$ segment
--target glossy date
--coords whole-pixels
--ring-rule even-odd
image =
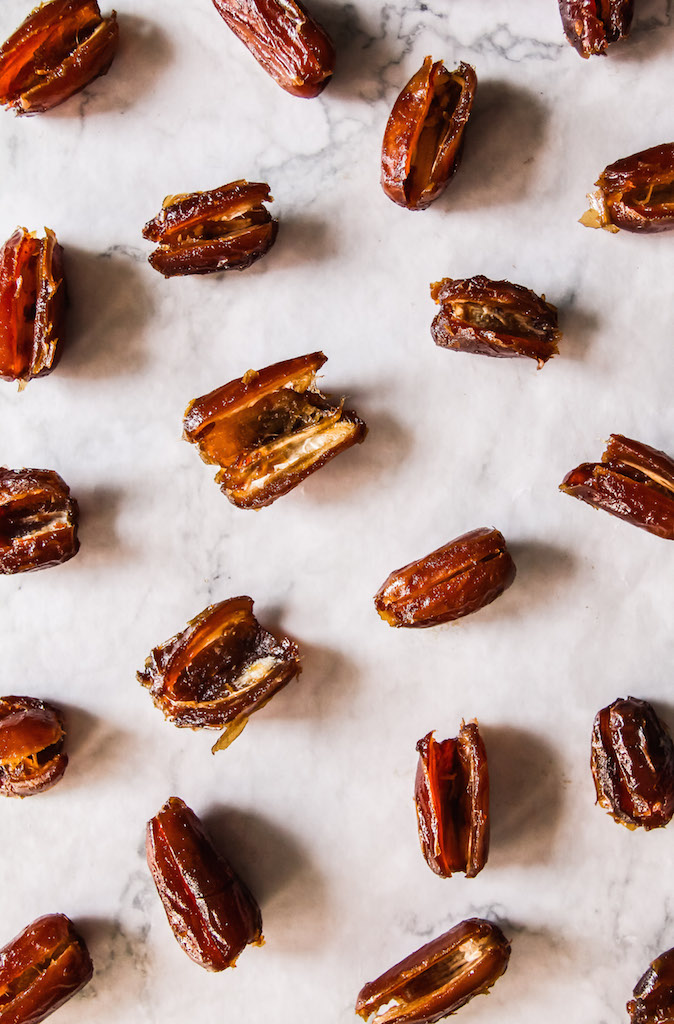
[[[559,8],[566,38],[581,56],[586,59],[593,55],[606,53],[607,45],[615,42],[628,35],[633,18],[634,0],[559,0]]]
[[[633,990],[633,999],[628,1002],[627,1009],[632,1024],[667,1024],[674,1020],[674,948],[666,951],[658,956],[639,980]]]
[[[69,488],[58,474],[50,470],[31,469],[13,470],[2,467],[0,471],[0,574],[11,574],[42,569],[62,563],[73,557],[79,549],[77,530],[79,513],[77,503],[70,495]]]
[[[653,233],[674,229],[674,143],[668,143],[642,151],[608,165],[597,180],[597,191],[588,195],[590,209],[579,219],[583,225],[594,228],[602,228],[614,233],[621,229],[631,232],[644,233]]]
[[[35,698],[19,696],[0,697],[0,795],[15,797],[25,797],[44,791],[62,779],[69,759],[63,750],[65,742],[65,725],[63,715],[58,709]]]

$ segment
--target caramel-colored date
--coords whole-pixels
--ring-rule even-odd
[[[375,596],[375,605],[382,619],[395,627],[428,627],[453,620],[481,609],[501,595],[512,584],[517,570],[501,533],[492,528],[479,528],[461,536],[429,554],[391,573]]]
[[[114,10],[109,18],[102,17],[96,0],[52,0],[35,9],[0,49],[0,103],[13,109],[20,115],[37,113],[52,109],[86,87],[92,80],[108,71],[115,55],[118,43],[118,27]]]
[[[356,1005],[356,1013],[373,1024],[431,1024],[457,1011],[475,996],[486,993],[506,970],[510,954],[510,946],[500,929],[489,921],[473,918],[462,922],[416,951],[375,980],[365,985],[359,994]]]
[[[598,191],[588,194],[590,207],[579,220],[583,225],[594,228],[602,228],[614,233],[621,229],[631,232],[654,233],[674,228],[674,143],[668,143],[642,151],[608,165],[597,180]]]
[[[605,55],[608,44],[613,43],[628,35],[633,17],[634,0],[559,0],[559,8],[565,34],[569,42],[584,59],[597,54]]]
[[[321,351],[281,362],[258,371],[250,370],[243,376],[190,403],[185,413],[183,437],[197,446],[204,462],[221,466],[215,479],[228,499],[239,508],[251,509],[266,506],[288,492],[332,458],[364,439],[367,431],[365,424],[353,411],[344,409],[343,402],[335,403],[319,391],[315,382],[316,374],[327,358]]]
[[[627,1010],[630,1015],[631,1024],[668,1024],[674,1020],[674,947],[661,954],[652,962],[647,970],[634,987],[632,1000],[627,1003]]]
[[[165,197],[161,212],[144,226],[143,237],[159,245],[149,258],[150,265],[166,277],[211,273],[235,269],[243,271],[267,253],[276,239],[278,224],[263,204],[273,200],[267,184],[239,180],[210,191]]]
[[[475,877],[486,864],[489,847],[489,778],[486,750],[476,722],[462,724],[458,737],[438,742],[431,731],[416,744],[419,757],[415,787],[415,799],[419,836],[423,854],[428,864],[435,873],[446,879],[456,872],[463,872],[469,878]]]
[[[76,502],[70,495],[69,488],[56,472],[49,470],[31,469],[13,470],[0,467],[0,574],[11,574],[42,569],[62,563],[73,557],[80,548],[77,537],[78,507]]]
[[[620,435],[612,434],[600,463],[582,464],[567,474],[559,488],[564,492],[664,539],[674,540],[674,461],[662,451]]]
[[[15,797],[25,797],[44,791],[60,780],[67,766],[68,758],[63,749],[65,742],[65,725],[62,713],[56,708],[35,698],[19,696],[0,697],[0,795]]]
[[[199,819],[181,799],[172,796],[148,824],[146,842],[147,861],[170,925],[177,941],[190,958],[209,971],[221,971],[233,965],[247,944],[263,945],[261,913],[256,901],[229,864],[214,848]]]
[[[75,929],[69,918],[62,914],[50,914],[37,919],[0,950],[0,1024],[38,1024],[86,985],[93,975],[93,966],[85,942]]]
[[[442,194],[459,165],[463,149],[465,129],[469,118],[477,86],[477,78],[473,67],[462,62],[455,71],[449,72],[441,61],[434,62],[430,55],[400,93],[389,116],[383,140],[381,163],[381,183],[385,194],[397,204],[411,210],[424,210]]]

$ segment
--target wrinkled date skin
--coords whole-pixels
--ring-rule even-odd
[[[631,232],[654,233],[674,229],[674,142],[650,148],[615,162],[604,169],[596,183],[598,190],[587,195],[592,207],[579,219],[583,225],[594,228],[602,228],[614,233],[621,229]]]
[[[674,461],[662,451],[620,435],[612,434],[600,463],[582,464],[567,474],[559,488],[564,492],[664,539],[674,540]]]
[[[295,96],[309,99],[318,96],[329,82],[334,70],[335,52],[332,42],[325,31],[298,0],[213,0],[216,9],[228,26],[253,55],[260,65],[281,88]]]
[[[50,914],[37,919],[0,950],[0,1024],[38,1024],[85,986],[92,977],[93,967],[85,942],[77,932],[69,918],[61,914]]]
[[[470,114],[477,86],[477,78],[473,67],[462,62],[455,71],[449,72],[440,60],[434,64],[431,57],[426,57],[422,66],[402,90],[393,107],[384,134],[381,163],[381,183],[385,194],[397,204],[413,211],[425,209],[442,194],[459,167],[464,141],[464,133]]]
[[[274,201],[267,184],[239,180],[210,191],[166,197],[161,212],[144,226],[143,237],[158,244],[158,248],[149,257],[150,264],[167,278],[192,274],[204,274],[235,269],[243,271],[267,253],[276,239],[278,224],[262,203]]]
[[[559,0],[559,8],[565,34],[569,42],[584,59],[597,54],[605,55],[608,43],[613,43],[628,35],[633,17],[634,0]]]
[[[68,758],[63,749],[65,742],[65,725],[63,715],[58,709],[35,698],[20,696],[0,697],[0,796],[23,797],[39,793],[51,787],[62,778],[68,763]]]
[[[480,275],[467,279],[444,279],[431,285],[431,296],[442,308],[432,322],[431,333],[436,345],[445,348],[496,357],[527,357],[537,360],[540,369],[549,358],[558,353],[557,342],[561,335],[558,325],[556,308],[527,288],[507,281],[493,281]]]
[[[367,432],[365,424],[353,411],[344,409],[343,402],[336,404],[318,390],[315,383],[316,374],[327,358],[321,351],[281,362],[258,371],[250,370],[243,376],[190,403],[185,413],[183,438],[197,445],[203,462],[221,466],[215,479],[230,502],[240,508],[253,509],[267,506],[293,488],[335,456],[363,440]]]
[[[365,985],[359,994],[356,1005],[356,1013],[373,1024],[431,1024],[453,1013],[479,994],[485,994],[506,970],[510,954],[510,946],[500,929],[489,921],[474,918],[462,922],[422,947],[374,981]]]
[[[501,533],[492,528],[480,528],[463,535],[428,555],[390,574],[375,596],[375,605],[381,618],[394,627],[428,627],[454,620],[483,608],[503,593],[512,584],[517,570]]]
[[[107,74],[118,47],[118,27],[114,10],[109,18],[102,17],[96,0],[52,0],[35,9],[0,49],[0,103],[14,110],[20,115],[39,113],[52,109],[83,89],[96,77]]]
[[[633,991],[633,999],[627,1003],[627,1010],[630,1015],[631,1024],[670,1024],[674,1019],[674,949],[670,949],[657,957],[637,983]]]
[[[668,732],[651,705],[645,701],[630,697],[618,699],[597,714],[593,725],[591,766],[598,802],[616,821],[631,829],[639,827],[649,830],[667,825],[674,814],[674,745]]]
[[[69,488],[56,472],[49,470],[32,469],[12,470],[0,466],[0,574],[11,574],[41,569],[60,564],[72,558],[78,551],[77,527],[79,514],[77,503],[70,495]]]
[[[419,836],[423,853],[428,864],[435,873],[446,879],[456,872],[463,872],[469,878],[475,877],[486,864],[489,847],[489,778],[486,750],[476,722],[462,725],[458,737],[437,742],[432,731],[417,743],[419,758],[415,787],[415,799]]]
[[[18,228],[0,250],[0,378],[7,381],[19,381],[22,388],[31,379],[49,374],[54,368],[60,356],[65,332],[66,292],[63,264],[63,251],[53,232],[45,227],[45,238],[41,239],[24,228]]]

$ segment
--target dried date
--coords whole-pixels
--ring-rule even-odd
[[[594,228],[602,228],[614,233],[621,229],[631,232],[654,233],[674,228],[674,143],[668,143],[642,151],[608,165],[597,180],[597,191],[588,195],[591,206],[579,220],[583,225]]]
[[[634,0],[559,0],[559,9],[566,38],[584,60],[593,55],[606,53],[607,45],[628,36],[633,18]]]
[[[42,569],[62,563],[73,557],[79,549],[77,526],[79,514],[77,503],[70,495],[69,488],[56,472],[49,470],[31,469],[13,470],[2,467],[0,471],[0,574],[11,574]]]
[[[630,1015],[631,1024],[668,1024],[674,1020],[674,949],[670,949],[659,955],[649,966],[647,970],[634,987],[632,1000],[627,1003],[627,1010]]]
[[[65,742],[65,723],[62,713],[55,707],[34,698],[21,696],[0,697],[0,795],[15,797],[26,797],[43,791],[54,785],[63,777],[69,759],[63,749]]]

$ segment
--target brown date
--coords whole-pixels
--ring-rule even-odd
[[[415,799],[419,836],[423,853],[428,864],[436,874],[447,878],[456,872],[463,872],[469,878],[475,877],[486,864],[489,847],[489,778],[486,750],[476,722],[462,723],[458,737],[438,742],[431,731],[416,744],[419,757],[415,787]]]
[[[75,929],[69,918],[62,914],[50,914],[37,919],[0,950],[0,1024],[38,1024],[85,986],[92,977],[93,967],[85,942]]]
[[[97,0],[52,0],[35,9],[0,49],[0,103],[15,110],[17,114],[32,114],[52,109],[86,87],[93,79],[107,73],[115,55],[118,43],[118,27],[114,10],[109,18],[102,18]]]
[[[584,59],[597,54],[605,54],[608,44],[613,43],[628,35],[633,17],[634,0],[559,0],[559,8],[565,34],[569,42]]]
[[[254,898],[226,860],[215,850],[197,815],[180,799],[172,796],[147,825],[146,847],[147,861],[170,925],[177,941],[190,958],[207,970],[220,971],[233,966],[247,944],[263,945],[261,912]]]
[[[477,86],[477,77],[473,67],[462,62],[455,71],[449,72],[441,61],[434,62],[430,55],[400,93],[389,116],[383,139],[381,163],[381,184],[386,195],[396,203],[410,210],[424,210],[440,196],[457,170],[462,156],[465,129],[469,118]]]
[[[316,374],[327,358],[321,351],[283,361],[258,371],[250,370],[243,376],[190,403],[184,417],[184,438],[197,445],[203,462],[221,466],[215,479],[230,502],[240,508],[251,509],[266,506],[288,492],[332,458],[364,439],[367,429],[363,421],[352,411],[344,409],[343,402],[335,403],[319,391],[315,382]]]
[[[674,540],[674,461],[662,451],[620,435],[612,434],[602,457],[602,463],[581,464],[566,475],[560,487],[563,492],[610,513],[661,538]]]
[[[506,970],[510,954],[510,945],[500,929],[489,921],[473,918],[462,922],[417,950],[378,978],[363,987],[357,999],[356,1013],[373,1024],[431,1024],[457,1011],[475,996],[486,993]]]
[[[633,991],[633,999],[627,1003],[627,1010],[630,1015],[631,1024],[670,1024],[674,1019],[674,949],[669,949],[657,957],[637,983]]]
[[[442,307],[432,323],[431,332],[436,345],[445,348],[497,357],[527,357],[537,360],[540,369],[549,358],[558,353],[557,342],[561,335],[557,323],[557,309],[542,297],[522,286],[505,281],[493,281],[479,275],[468,279],[444,279],[431,285],[431,297]]]
[[[216,9],[231,30],[247,48],[262,67],[281,88],[295,96],[312,98],[320,94],[330,80],[334,70],[335,54],[332,42],[325,31],[298,0],[213,0]]]
[[[80,548],[77,537],[78,507],[76,502],[70,495],[69,488],[56,472],[49,470],[32,469],[12,470],[0,466],[0,574],[11,574],[41,569],[62,563],[73,557]]]
[[[654,233],[674,228],[674,142],[650,148],[614,162],[606,167],[597,181],[598,191],[587,195],[591,206],[579,220],[583,225],[594,228],[602,228],[614,233],[621,229],[631,232]]]
[[[54,368],[60,355],[63,341],[66,303],[66,290],[63,265],[63,251],[52,231],[45,227],[45,238],[41,239],[24,228],[18,228],[0,250],[0,378],[9,381],[19,381],[22,388],[31,379],[49,374]]]
[[[651,705],[646,701],[630,697],[618,699],[597,714],[593,725],[591,766],[598,802],[616,821],[631,829],[639,827],[649,830],[667,825],[674,813],[674,745],[668,732]]]
[[[517,570],[501,533],[492,528],[479,528],[457,538],[426,556],[391,573],[375,596],[374,601],[380,617],[393,627],[428,627],[454,620],[483,608],[503,593],[512,584]]]
[[[210,191],[165,197],[161,212],[144,226],[143,237],[158,244],[158,248],[149,256],[150,265],[166,277],[211,273],[235,269],[243,271],[267,253],[276,239],[278,224],[263,204],[273,201],[267,184],[239,180]]]
[[[51,787],[62,778],[68,763],[68,758],[63,749],[65,742],[65,725],[62,713],[53,706],[31,697],[8,696],[0,698],[0,795],[15,797],[25,797],[41,792]]]

